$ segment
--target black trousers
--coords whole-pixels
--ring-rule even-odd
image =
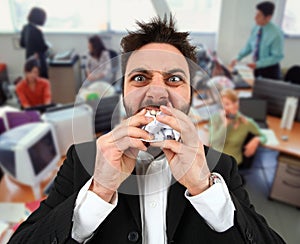
[[[262,68],[255,69],[254,72],[255,77],[261,77],[265,78],[276,79],[280,80],[281,78],[280,64],[276,64],[274,65]]]

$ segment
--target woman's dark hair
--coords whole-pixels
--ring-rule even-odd
[[[28,16],[28,21],[31,23],[42,26],[42,24],[43,26],[46,20],[46,13],[43,9],[38,7],[33,7],[35,8],[32,8]]]
[[[262,2],[256,5],[256,9],[261,11],[265,17],[270,16],[272,16],[274,12],[275,6],[275,4],[274,3],[269,1],[264,1],[266,2]]]
[[[90,53],[91,56],[95,58],[100,59],[102,52],[102,51],[106,50],[106,49],[102,40],[98,35],[93,35],[95,36],[92,36],[88,39],[90,44],[91,44],[92,48],[92,51]]]
[[[36,67],[39,69],[40,69],[40,65],[39,61],[35,58],[33,57],[31,57],[27,59],[24,65],[24,71],[27,72],[31,72],[35,66]]]

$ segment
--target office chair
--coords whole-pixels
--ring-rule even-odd
[[[119,60],[118,53],[115,51],[111,49],[108,49],[109,55],[110,55],[112,71],[112,75],[111,79],[109,83],[113,85],[116,83],[116,77],[119,67]]]
[[[288,81],[295,84],[299,84],[300,86],[300,66],[298,65],[294,65],[296,66],[293,66],[289,69],[288,70],[284,78],[285,81]]]
[[[6,116],[9,128],[11,129],[27,123],[36,122],[37,122],[41,121],[40,114],[38,111],[21,111],[19,112],[6,112]]]
[[[3,120],[4,119],[0,118],[0,134],[1,134],[6,131],[5,125]]]
[[[104,133],[108,132],[116,126],[120,121],[120,109],[119,105],[120,97],[119,93],[114,95],[106,97],[105,97],[95,102],[98,104],[90,104],[94,102],[92,101],[87,101],[87,103],[94,107],[94,114],[95,118],[94,119],[95,133],[99,133],[100,132]]]

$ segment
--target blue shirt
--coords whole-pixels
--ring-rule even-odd
[[[283,51],[283,42],[284,38],[283,33],[280,28],[279,28],[274,23],[270,22],[264,26],[262,26],[262,35],[259,48],[259,58],[256,62],[256,68],[261,68],[270,66],[278,63],[284,58]],[[260,27],[256,25],[253,28],[250,36],[245,47],[239,52],[237,59],[240,60],[244,57],[254,52],[256,43],[257,33]]]

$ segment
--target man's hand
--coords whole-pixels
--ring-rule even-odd
[[[168,125],[177,131],[181,133],[181,142],[173,140],[167,140],[160,142],[149,143],[152,146],[161,147],[168,161],[173,175],[180,183],[186,187],[191,195],[196,195],[206,190],[209,186],[209,180],[210,172],[207,164],[203,145],[198,136],[197,130],[188,116],[182,112],[170,106],[161,106],[160,108],[164,115],[158,115],[156,118],[158,121]]]
[[[147,151],[147,148],[140,139],[151,140],[152,138],[147,131],[138,128],[147,124],[154,119],[150,117],[145,117],[146,110],[144,109],[137,114],[123,121],[122,123],[109,133],[102,136],[97,140],[97,148],[96,161],[93,179],[90,189],[100,196],[104,201],[110,202],[115,192],[123,181],[131,174],[135,166],[137,154],[138,154],[139,150]]]
[[[254,70],[256,67],[256,63],[248,63],[247,66],[252,69]]]
[[[232,60],[230,64],[230,68],[234,68],[235,64],[236,65],[238,61],[239,60],[235,59],[233,60]]]

